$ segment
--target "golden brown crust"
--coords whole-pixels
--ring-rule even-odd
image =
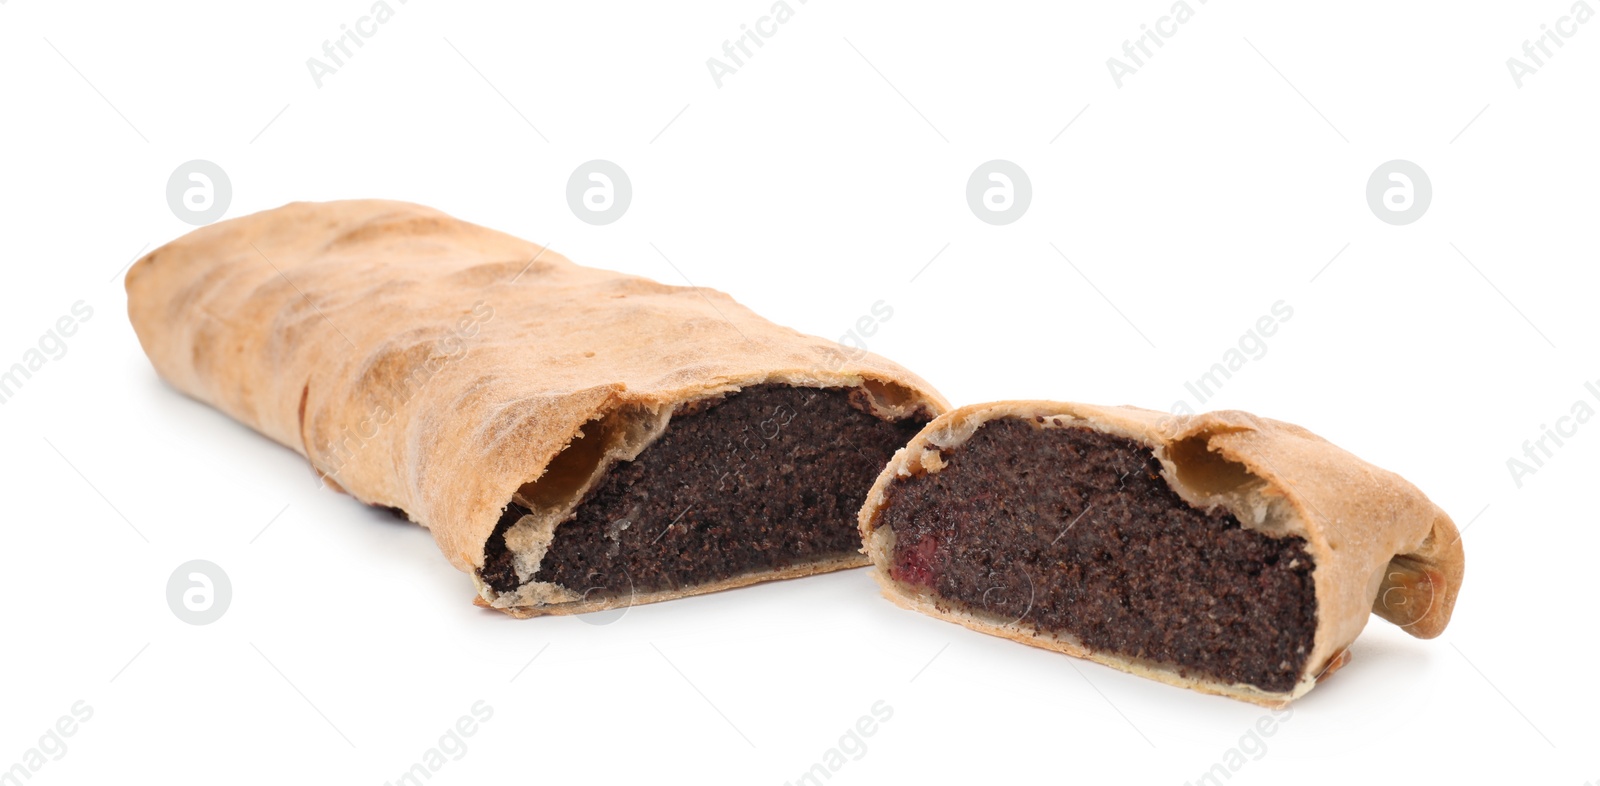
[[[429,529],[452,564],[473,576],[483,600],[501,608],[573,603],[576,610],[584,601],[551,584],[502,597],[477,580],[486,542],[512,496],[538,508],[517,534],[535,552],[611,461],[634,457],[660,433],[678,405],[764,383],[864,388],[875,411],[887,418],[940,413],[948,405],[925,381],[885,359],[770,323],[716,290],[667,286],[647,279],[579,266],[540,246],[401,201],[362,200],[290,205],[199,229],[142,257],[126,275],[130,318],[156,370],[172,385],[303,454],[331,486],[369,504],[399,508]],[[542,478],[554,459],[570,447],[583,448],[559,465],[562,477]]]
[[[1347,659],[1347,648],[1375,612],[1422,639],[1438,635],[1449,621],[1463,574],[1463,554],[1458,533],[1449,516],[1399,476],[1368,464],[1300,427],[1232,410],[1180,417],[1132,407],[1105,407],[1050,401],[1009,401],[963,407],[935,419],[890,461],[870,492],[859,518],[866,551],[885,595],[901,605],[985,632],[1082,657],[1165,682],[1273,707],[1299,697]],[[943,468],[943,452],[960,446],[986,421],[1006,417],[1023,419],[1041,428],[1088,427],[1150,445],[1163,466],[1163,477],[1184,500],[1202,509],[1225,508],[1246,527],[1271,535],[1304,537],[1317,566],[1313,574],[1319,614],[1314,646],[1295,690],[1279,694],[1180,673],[1177,668],[1090,650],[1069,637],[1046,636],[1010,621],[952,607],[891,578],[887,571],[895,533],[876,524],[890,488],[898,479]]]

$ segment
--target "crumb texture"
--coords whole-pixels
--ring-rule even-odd
[[[1301,537],[1274,538],[1242,527],[1233,514],[1193,509],[1167,485],[1152,449],[1133,440],[1085,428],[1041,428],[1018,418],[990,421],[946,457],[943,471],[904,478],[891,487],[877,526],[891,528],[896,536],[889,576],[954,606],[990,614],[1037,632],[1070,634],[1091,649],[1173,665],[1189,673],[1277,692],[1292,691],[1313,648],[1317,622],[1312,560]]]
[[[865,411],[858,390],[761,385],[748,388],[725,398],[688,407],[675,415],[660,438],[634,460],[616,463],[576,509],[573,518],[559,525],[534,580],[553,583],[587,596],[677,589],[749,573],[838,558],[861,548],[855,517],[882,465],[927,421],[923,416],[890,423]],[[483,577],[497,592],[513,591],[520,582],[503,534],[525,512],[513,503],[489,540]]]

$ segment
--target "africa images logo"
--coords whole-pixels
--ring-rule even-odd
[[[27,382],[43,370],[49,362],[62,360],[68,353],[68,339],[77,333],[82,323],[89,321],[95,312],[83,299],[72,304],[68,313],[60,317],[40,337],[35,346],[24,351],[19,362],[15,362],[8,368],[0,368],[0,404],[6,404],[17,395]]]

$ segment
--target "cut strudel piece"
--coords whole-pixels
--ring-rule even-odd
[[[859,516],[862,534],[884,594],[901,605],[992,634],[1090,659],[1164,682],[1272,706],[1298,698],[1347,659],[1347,648],[1374,612],[1422,639],[1438,635],[1449,620],[1462,576],[1463,556],[1457,530],[1447,515],[1401,477],[1378,469],[1299,427],[1235,411],[1176,417],[1141,409],[1020,400],[966,407],[936,418],[884,469]]]
[[[643,278],[579,266],[537,245],[415,205],[380,200],[297,204],[205,227],[145,255],[127,275],[130,318],[155,368],[172,385],[306,456],[320,478],[366,503],[396,510],[428,528],[451,563],[473,576],[481,603],[520,616],[609,608],[864,564],[854,517],[884,461],[946,403],[923,380],[881,357],[775,325],[714,290],[663,285]]]

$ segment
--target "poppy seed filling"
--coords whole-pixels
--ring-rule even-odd
[[[855,516],[883,465],[928,419],[925,413],[893,423],[872,414],[860,388],[801,388],[774,384],[749,387],[725,397],[681,406],[660,436],[633,460],[612,465],[567,520],[558,527],[532,581],[553,583],[590,599],[681,589],[745,575],[846,558],[861,549]],[[494,591],[509,592],[522,585],[504,535],[529,510],[514,502],[509,505],[488,542],[481,577]]]
[[[889,576],[933,597],[939,605],[978,613],[1040,633],[1069,636],[1090,650],[1164,664],[1183,674],[1248,685],[1270,692],[1289,692],[1297,684],[1313,646],[1317,620],[1312,561],[1302,537],[1274,537],[1244,527],[1226,510],[1200,511],[1180,498],[1161,474],[1161,464],[1149,447],[1130,439],[1082,427],[1046,428],[1014,417],[986,422],[961,446],[945,451],[943,469],[902,478],[890,488],[877,525],[895,533]]]

